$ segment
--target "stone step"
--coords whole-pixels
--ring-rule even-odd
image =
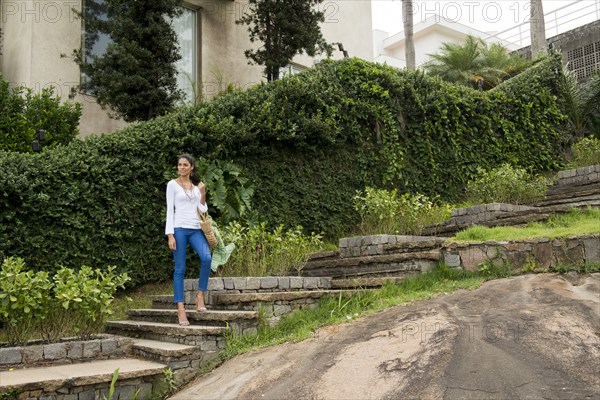
[[[304,268],[301,272],[303,276],[316,277],[331,277],[334,279],[343,279],[373,277],[406,276],[418,273],[426,272],[434,268],[440,258],[440,252],[437,250],[410,252],[403,252],[395,254],[389,254],[341,258],[337,260],[326,259],[319,262],[315,261]]]
[[[400,283],[404,281],[405,277],[395,277],[392,276],[388,277],[382,277],[362,278],[340,279],[336,279],[332,280],[332,288],[335,289],[362,288],[374,288],[383,286],[387,282],[391,282],[396,284]]]
[[[115,398],[128,399],[132,398],[135,392],[140,388],[139,398],[148,398],[161,379],[166,365],[160,363],[132,358],[121,358],[63,365],[18,369],[0,372],[0,393],[12,390],[20,392],[18,399],[64,398],[83,399],[100,399],[108,396],[108,392],[114,371],[119,368],[118,380],[115,386]]]
[[[414,260],[439,260],[439,251],[437,248],[436,250],[411,252],[379,255],[368,255],[342,258],[335,260],[325,260],[318,262],[316,261],[305,266],[302,271],[302,274],[308,276],[306,272],[316,269],[321,269],[331,267],[349,267],[364,266],[370,264],[388,264]],[[336,278],[338,276],[332,275],[324,275]]]
[[[187,312],[188,319],[191,325],[198,325],[224,327],[228,327],[237,333],[244,334],[255,332],[258,325],[258,312],[254,311],[224,310],[216,310],[210,309],[204,312],[198,313],[195,309],[190,307]],[[127,310],[130,320],[140,321],[170,323],[174,324],[178,322],[177,311],[171,301],[171,309],[137,309]]]
[[[215,296],[218,303],[225,306],[244,306],[244,304],[259,303],[265,303],[290,302],[314,299],[317,300],[324,296],[331,295],[338,295],[349,296],[357,292],[354,290],[313,290],[311,291],[275,292],[249,293],[239,293],[217,294]]]
[[[107,321],[106,328],[109,333],[125,336],[187,345],[198,346],[203,351],[216,351],[225,347],[225,340],[223,335],[230,330],[226,327],[195,325],[181,326],[177,324],[141,321]]]
[[[135,356],[164,364],[174,372],[178,382],[186,382],[195,375],[198,369],[209,361],[213,357],[207,356],[206,352],[201,351],[199,347],[195,346],[172,343],[138,338],[133,340],[132,352]],[[210,353],[210,355],[216,355],[216,353]]]

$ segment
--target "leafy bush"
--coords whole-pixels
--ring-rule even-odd
[[[301,269],[306,260],[307,255],[318,251],[323,248],[322,236],[314,233],[307,235],[303,234],[301,227],[285,230],[282,224],[270,232],[264,222],[251,228],[244,227],[238,223],[232,223],[223,230],[223,238],[226,243],[234,243],[236,247],[228,262],[220,271],[220,275],[233,276],[258,276],[285,275],[292,271]]]
[[[129,278],[126,274],[116,275],[114,266],[110,267],[105,271],[84,266],[77,272],[64,267],[59,270],[54,277],[54,287],[55,299],[64,309],[69,310],[70,317],[70,324],[74,332],[80,337],[86,339],[102,331],[104,323],[112,313],[111,307],[117,288],[124,288]]]
[[[43,148],[50,148],[62,144],[67,144],[77,136],[79,120],[82,112],[80,103],[62,102],[60,97],[55,97],[53,87],[43,89],[41,93],[34,93],[31,89],[21,86],[10,88],[9,82],[5,81],[0,74],[0,150],[27,152],[33,152],[32,145],[37,129],[42,129],[47,132],[43,144]]]
[[[412,195],[407,193],[399,195],[397,190],[388,191],[368,187],[362,192],[358,191],[354,198],[354,205],[361,217],[361,230],[363,234],[414,234],[419,235],[425,226],[444,221],[450,218],[451,208],[447,205],[437,205],[426,196],[419,194]]]
[[[0,273],[0,320],[10,343],[21,344],[25,343],[36,328],[36,324],[46,319],[46,308],[50,301],[52,286],[46,271],[25,271],[25,262],[21,259],[9,259],[4,259]]]
[[[482,168],[478,168],[479,177],[473,180],[468,183],[466,195],[470,202],[474,204],[482,204],[495,202],[515,204],[524,204],[542,198],[545,194],[547,187],[545,179],[541,177],[533,177],[523,169],[513,167],[509,164],[503,164],[503,165],[490,171],[486,171]]]
[[[600,139],[591,136],[585,138],[573,145],[572,149],[573,151],[573,159],[570,165],[574,168],[577,168],[591,165],[600,164]]]
[[[44,271],[37,272],[25,271],[25,263],[23,259],[15,258],[8,258],[3,261],[0,273],[0,321],[5,330],[9,342],[21,344],[32,338],[41,336],[47,342],[55,342],[67,334],[74,334],[83,339],[87,339],[102,331],[104,322],[112,312],[111,307],[117,288],[123,288],[129,277],[125,274],[115,275],[115,267],[110,267],[104,272],[83,266],[79,272],[62,267],[50,281],[48,272]]]

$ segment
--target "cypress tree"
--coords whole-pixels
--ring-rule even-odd
[[[79,88],[87,93],[95,95],[98,103],[104,108],[109,108],[112,114],[129,122],[149,119],[167,113],[183,95],[177,87],[177,71],[175,63],[181,58],[176,34],[169,20],[181,14],[181,0],[98,0],[85,2],[85,7],[79,15],[83,18],[86,29],[84,48],[74,51],[75,59],[85,77]],[[110,39],[104,54],[93,54],[93,48],[103,34]]]
[[[324,0],[249,0],[248,12],[238,19],[237,24],[247,24],[251,42],[262,42],[263,46],[255,50],[246,50],[245,54],[250,64],[254,63],[265,66],[265,75],[268,81],[278,80],[280,68],[285,67],[294,56],[303,52],[311,56],[324,53],[330,56],[333,50],[331,45],[327,43],[323,37],[319,24],[325,20],[324,13],[316,8]]]

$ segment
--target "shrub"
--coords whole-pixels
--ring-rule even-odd
[[[307,255],[321,250],[323,246],[321,235],[313,233],[309,235],[303,234],[301,227],[285,230],[281,225],[270,232],[264,222],[251,228],[245,227],[238,223],[233,223],[223,229],[223,238],[226,243],[234,243],[236,247],[228,262],[220,271],[220,275],[233,276],[258,276],[285,275],[292,271],[301,269],[306,260]]]
[[[87,339],[102,331],[105,322],[112,313],[111,307],[117,288],[124,288],[125,283],[129,280],[128,274],[115,275],[113,265],[105,271],[84,266],[77,272],[63,267],[57,272],[54,278],[54,290],[56,302],[69,312],[71,317],[69,322],[73,330],[79,337]]]
[[[42,129],[46,131],[45,139],[42,144],[45,149],[69,143],[77,136],[79,120],[81,115],[81,104],[68,102],[61,103],[60,97],[55,97],[53,87],[43,89],[41,93],[34,93],[31,89],[21,86],[10,88],[9,82],[5,81],[0,74],[0,150],[27,152],[33,152],[32,145],[37,129]]]
[[[419,235],[426,226],[449,219],[451,210],[449,205],[437,205],[426,196],[419,194],[413,194],[405,193],[399,196],[397,190],[388,191],[368,187],[362,192],[358,191],[354,198],[354,205],[361,217],[361,230],[363,234],[396,234],[400,235],[411,234]]]
[[[478,168],[479,177],[474,180],[468,182],[466,194],[468,201],[474,204],[480,204],[496,202],[515,204],[524,204],[542,198],[546,191],[547,186],[543,177],[533,177],[523,169],[513,167],[509,164],[503,164],[503,165],[490,171],[486,171],[482,168]]]
[[[573,168],[577,168],[591,165],[600,164],[600,139],[591,136],[585,138],[573,145],[572,149],[573,151],[573,159],[571,163]]]
[[[25,270],[24,260],[8,258],[3,261],[0,273],[0,321],[5,330],[9,342],[15,344],[22,344],[27,341],[39,322],[45,320],[47,315],[47,307],[50,302],[52,285],[47,272],[43,271],[34,272]]]
[[[48,272],[24,271],[25,264],[22,258],[8,258],[3,261],[0,273],[0,321],[4,327],[9,343],[22,344],[35,337],[40,337],[49,342],[57,342],[63,335],[73,333],[83,339],[87,339],[101,332],[108,316],[112,313],[111,307],[117,288],[122,288],[129,279],[126,274],[115,275],[115,267],[110,267],[104,272],[83,266],[78,272],[62,267],[50,281]]]

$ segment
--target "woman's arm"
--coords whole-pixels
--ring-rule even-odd
[[[174,181],[170,181],[167,185],[166,194],[167,211],[166,215],[165,234],[168,235],[172,235],[174,232],[174,225],[175,203],[175,187],[176,183]]]
[[[198,187],[198,188],[200,192],[200,199],[199,203],[198,208],[201,212],[207,212],[208,208],[206,202],[206,188],[203,182],[199,182]]]

